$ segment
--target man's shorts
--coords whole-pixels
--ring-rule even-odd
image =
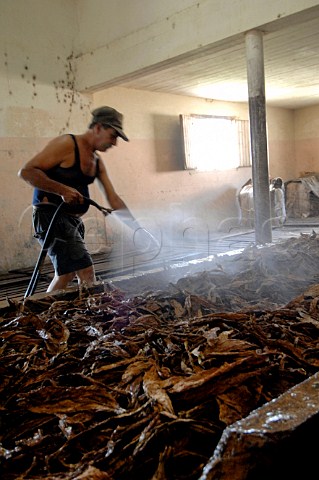
[[[55,270],[55,274],[59,276],[80,270],[90,266],[94,263],[85,245],[84,238],[85,230],[83,222],[81,218],[59,211],[52,230],[51,229],[49,235],[52,240],[49,244],[47,252],[51,260]],[[33,208],[33,226],[35,235],[42,247],[44,242],[49,225],[57,207],[50,205],[42,205]]]

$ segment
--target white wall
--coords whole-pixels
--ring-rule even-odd
[[[0,236],[2,249],[0,259],[0,272],[34,263],[38,252],[37,245],[33,239],[30,225],[31,215],[30,204],[33,190],[16,176],[23,163],[33,156],[51,137],[70,130],[80,131],[87,125],[91,100],[90,96],[74,91],[74,72],[70,58],[73,54],[73,40],[75,24],[75,1],[66,0],[0,0],[0,91],[1,98],[0,109],[0,158],[1,178],[0,215]]]
[[[300,176],[306,172],[317,172],[319,175],[319,105],[311,107],[305,108],[296,111],[294,116],[295,124],[295,141],[296,167],[296,176]]]
[[[74,38],[77,33],[76,14],[76,0],[69,0],[0,0],[0,53],[2,61],[0,65],[0,93],[1,97],[0,116],[0,135],[10,137],[48,137],[67,131],[70,125],[81,128],[87,120],[91,98],[75,90],[76,73],[74,69]]]
[[[203,3],[196,0],[161,0],[160,2],[156,0],[77,0],[77,19],[79,30],[79,35],[76,41],[76,47],[77,53],[88,53],[105,45],[114,42],[131,33],[142,31],[146,25],[151,25],[170,17],[178,12],[186,11],[198,3]],[[80,33],[86,31],[85,35]]]
[[[267,126],[268,146],[269,168],[269,175],[274,178],[279,176],[285,181],[293,178],[297,175],[295,145],[295,125],[294,121],[295,115],[295,111],[289,109],[277,108],[267,108]]]

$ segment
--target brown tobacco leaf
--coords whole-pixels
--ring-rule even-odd
[[[77,480],[112,480],[112,476],[111,478],[107,473],[100,470],[92,466],[89,466],[83,473],[77,476]]]
[[[262,389],[262,385],[259,378],[253,378],[246,384],[242,384],[230,389],[224,394],[217,395],[216,399],[219,407],[219,419],[227,425],[229,425],[245,417],[253,410],[255,405],[258,404],[261,398]]]
[[[185,309],[177,300],[173,299],[171,300],[171,304],[174,309],[174,313],[177,318],[182,318],[185,314]]]
[[[60,320],[56,319],[51,319],[46,322],[44,328],[36,330],[41,338],[43,338],[45,342],[45,347],[47,351],[51,353],[56,355],[61,353],[67,349],[67,342],[70,334],[68,329]]]
[[[175,397],[186,399],[191,402],[197,395],[200,402],[202,395],[217,395],[225,392],[238,381],[238,377],[242,376],[250,377],[253,369],[256,374],[259,366],[265,365],[265,359],[259,355],[251,355],[244,358],[240,358],[230,363],[226,363],[218,368],[211,368],[182,379],[172,377],[168,380],[163,382],[164,387],[168,388],[168,392],[172,397],[173,402]]]
[[[21,408],[26,409],[32,412],[41,413],[63,413],[81,411],[108,411],[112,413],[120,413],[123,411],[115,400],[113,395],[105,390],[96,386],[83,386],[79,387],[43,387],[26,394],[18,394],[16,399],[17,405]]]
[[[130,297],[115,289],[93,294],[83,292],[68,301],[49,300],[38,305],[31,301],[6,315],[0,323],[1,348],[0,353],[0,419],[1,423],[0,476],[5,479],[60,480],[92,479],[129,480],[135,479],[152,480],[176,479],[197,480],[212,455],[224,428],[313,374],[319,369],[319,345],[318,340],[319,308],[318,288],[308,286],[317,282],[319,267],[319,239],[303,239],[270,249],[248,249],[240,255],[218,260],[223,266],[181,278],[176,284],[151,292]],[[134,289],[140,285],[136,277]]]
[[[213,354],[214,350],[220,354],[226,354],[231,352],[240,354],[247,354],[247,350],[255,350],[256,346],[249,342],[242,340],[234,338],[228,338],[233,332],[232,330],[227,332],[223,332],[217,337],[212,337],[208,334],[206,335],[207,343],[210,348],[210,353]]]
[[[122,381],[124,385],[129,383],[133,381],[136,377],[143,376],[144,376],[144,372],[153,367],[154,363],[149,359],[143,358],[136,358],[135,360],[130,362],[128,366],[122,376]]]
[[[153,366],[149,370],[145,372],[143,379],[143,388],[146,396],[159,405],[161,409],[173,415],[175,415],[174,409],[171,401],[169,397],[164,388],[161,387],[161,381],[158,375],[155,367]]]

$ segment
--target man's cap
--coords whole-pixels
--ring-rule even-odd
[[[99,123],[104,126],[108,126],[114,128],[120,137],[126,141],[129,141],[128,137],[125,134],[123,130],[123,115],[112,107],[102,106],[92,111],[92,122]]]

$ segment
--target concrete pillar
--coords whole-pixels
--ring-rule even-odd
[[[265,94],[264,66],[263,47],[263,33],[257,30],[253,30],[246,33],[245,39],[246,47],[247,75],[249,99],[250,133],[252,161],[252,173],[254,200],[255,239],[257,244],[272,243],[272,235],[269,183],[267,144],[266,119]]]

